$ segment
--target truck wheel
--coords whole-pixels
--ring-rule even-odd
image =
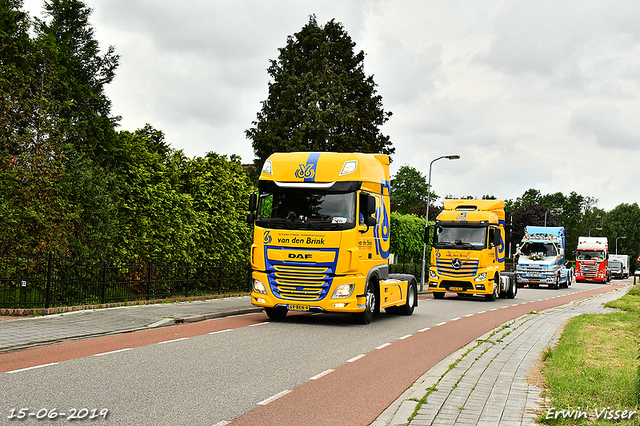
[[[366,295],[365,308],[363,312],[355,313],[353,315],[353,319],[355,323],[362,324],[369,324],[371,321],[374,315],[376,304],[376,296],[373,287],[373,283],[370,282],[367,288]]]
[[[517,291],[517,285],[511,280],[510,286],[508,291],[507,292],[507,298],[509,299],[513,299],[516,297]]]
[[[433,295],[434,299],[444,299],[445,295],[445,292],[433,292]]]
[[[402,315],[408,316],[413,314],[414,309],[417,304],[417,286],[416,282],[412,280],[408,283],[406,302],[398,311]]]
[[[265,311],[268,317],[273,320],[281,320],[285,318],[288,312],[289,311],[285,308],[265,308]]]
[[[498,297],[498,291],[500,284],[500,276],[497,272],[494,278],[493,293],[491,294],[486,294],[485,296],[485,300],[488,301],[495,301]]]

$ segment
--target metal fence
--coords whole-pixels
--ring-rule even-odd
[[[97,304],[166,298],[246,292],[250,289],[250,266],[245,263],[186,263],[162,264],[149,262],[129,263],[119,263],[103,261],[91,262],[68,258],[56,257],[52,254],[28,256],[0,256],[0,308],[32,308]]]

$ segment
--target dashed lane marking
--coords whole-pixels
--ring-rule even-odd
[[[116,350],[100,353],[92,355],[97,357],[111,354],[128,351],[134,348],[125,348],[117,350]]]
[[[328,369],[310,378],[309,380],[316,380],[328,374],[329,374],[335,370],[331,369]]]
[[[57,362],[53,363],[43,364],[42,365],[34,366],[16,370],[8,371],[4,373],[8,374],[11,374],[25,371],[42,368],[45,367],[56,365],[59,363]]]
[[[350,363],[354,362],[364,357],[365,355],[366,354],[361,354],[348,360],[346,361],[349,363]]]
[[[258,403],[258,405],[266,405],[291,392],[291,390],[285,390],[268,398]]]
[[[171,340],[163,341],[157,343],[159,346],[159,344],[163,344],[175,342],[189,339],[186,337],[183,338],[180,338]]]

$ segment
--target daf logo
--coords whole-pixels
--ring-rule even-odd
[[[288,256],[289,259],[312,259],[312,254],[301,254],[289,253]]]
[[[454,258],[451,263],[453,268],[456,269],[456,270],[461,268],[462,264],[462,260],[459,258]]]

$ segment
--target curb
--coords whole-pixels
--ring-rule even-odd
[[[206,314],[192,316],[181,318],[175,318],[174,321],[175,324],[182,324],[191,323],[213,319],[218,318],[232,316],[241,315],[253,313],[258,313],[263,311],[263,308],[259,308],[251,308],[239,309],[231,311],[221,312]]]

